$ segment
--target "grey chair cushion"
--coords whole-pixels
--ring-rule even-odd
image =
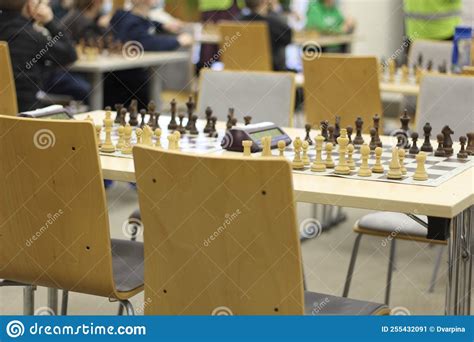
[[[414,236],[426,238],[428,232],[426,228],[404,214],[392,212],[376,212],[363,216],[358,222],[358,227],[368,230],[372,230],[389,234],[393,232],[402,235]],[[426,216],[417,216],[424,221],[427,222]]]
[[[144,283],[144,250],[143,243],[134,241],[111,239],[112,247],[112,257],[114,278],[116,287],[119,292],[126,292],[131,291],[143,285]]]
[[[387,309],[387,305],[369,302],[342,297],[339,297],[311,292],[305,292],[305,315],[372,315],[383,309]]]

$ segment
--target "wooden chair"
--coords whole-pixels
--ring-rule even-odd
[[[426,68],[431,61],[433,65],[433,70],[438,70],[438,67],[446,63],[447,71],[451,70],[452,53],[453,45],[451,41],[444,41],[422,40],[414,40],[411,45],[408,55],[408,66],[412,67],[413,65],[417,65],[419,56],[423,56],[423,68]]]
[[[269,30],[267,24],[263,22],[255,22],[251,23],[245,22],[223,22],[218,25],[221,37],[220,50],[221,60],[224,64],[225,70],[252,71],[273,71],[273,64],[271,50]]]
[[[281,72],[253,72],[231,71],[219,71],[203,70],[201,73],[197,109],[198,115],[203,115],[208,106],[212,108],[215,116],[220,120],[226,120],[229,108],[234,108],[236,118],[243,123],[243,117],[249,115],[253,117],[253,122],[270,121],[286,127],[293,125],[295,94],[295,85],[294,74]]]
[[[144,311],[148,315],[208,315],[212,314],[261,315],[343,314],[378,314],[387,312],[387,308],[382,305],[303,291],[301,256],[292,184],[292,169],[286,160],[278,158],[204,157],[139,146],[134,148],[134,157],[140,205],[145,231],[145,296],[149,304]]]
[[[18,114],[18,107],[16,91],[14,78],[8,45],[6,42],[0,42],[0,78],[2,81],[0,87],[0,115],[4,115],[15,116]]]
[[[129,314],[133,314],[133,309],[128,299],[143,290],[143,243],[110,239],[109,225],[103,180],[97,148],[93,123],[82,121],[48,121],[0,116],[0,160],[0,176],[4,181],[0,195],[0,278],[28,284],[42,286],[104,297],[121,302]]]
[[[336,115],[340,115],[342,128],[350,125],[354,127],[354,122],[359,115],[364,121],[364,132],[368,132],[372,126],[372,118],[376,113],[383,116],[378,77],[378,64],[375,57],[364,57],[329,54],[310,60],[304,60],[303,64],[305,80],[304,89],[306,122],[313,124],[315,127],[319,127],[322,120],[333,122]]]
[[[473,76],[474,76],[474,66],[465,66],[462,71],[462,75]]]

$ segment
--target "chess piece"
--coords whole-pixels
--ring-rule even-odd
[[[252,118],[251,116],[244,116],[244,120],[245,126],[247,126],[251,124]]]
[[[431,72],[433,68],[433,61],[431,60],[429,60],[427,64],[427,66],[426,70],[429,72]]]
[[[171,119],[169,124],[168,126],[168,130],[172,131],[176,130],[178,126],[176,120],[176,118],[177,104],[175,99],[173,99],[170,104],[171,105],[171,109],[170,111],[171,115]]]
[[[205,111],[206,121],[207,119],[206,125],[203,131],[205,133],[211,133],[212,129],[212,122],[211,120],[213,112],[211,108],[212,107],[207,107]],[[188,129],[189,131],[189,128]]]
[[[124,144],[121,151],[122,154],[128,155],[132,154],[132,144],[131,140],[132,136],[132,132],[133,130],[130,124],[126,124],[125,128],[124,129]]]
[[[360,168],[358,172],[358,176],[363,177],[369,177],[373,174],[369,166],[368,161],[370,153],[370,148],[367,144],[363,144],[360,149],[361,156],[361,160],[362,160]]]
[[[199,131],[198,131],[196,126],[198,117],[196,114],[193,114],[191,118],[191,122],[190,133],[192,135],[199,135]]]
[[[146,146],[153,146],[153,142],[152,139],[153,135],[153,131],[151,127],[147,125],[145,125],[143,129],[143,136],[142,143]]]
[[[404,164],[405,154],[406,156],[405,150],[402,148],[401,147],[398,151],[398,154],[401,171],[403,175],[407,174],[407,170]]]
[[[376,149],[378,146],[377,147],[376,134],[376,130],[375,128],[371,128],[370,131],[371,140],[370,141],[369,146],[372,151]]]
[[[108,153],[112,153],[116,151],[115,147],[112,141],[111,134],[114,122],[114,121],[111,116],[111,112],[110,111],[106,111],[105,115],[105,119],[103,120],[106,134],[105,140],[100,149],[101,152]]]
[[[447,72],[447,64],[446,60],[443,60],[443,63],[438,66],[438,72],[444,74],[448,73]]]
[[[432,128],[430,124],[431,123],[426,123],[423,128],[424,134],[424,142],[421,148],[421,151],[425,152],[429,152],[429,153],[433,152],[433,148],[431,144],[430,139]]]
[[[364,140],[362,136],[363,123],[363,119],[361,117],[357,117],[356,122],[355,120],[356,130],[356,135],[353,142],[354,145],[360,145],[364,144]]]
[[[395,80],[396,67],[396,63],[394,59],[390,59],[388,63],[389,73],[389,82],[394,82]]]
[[[313,142],[310,136],[311,131],[312,127],[311,124],[307,124],[305,125],[306,135],[304,140],[307,141],[309,145],[313,145]]]
[[[399,159],[398,148],[393,146],[392,151],[392,157],[391,161],[389,165],[389,170],[387,176],[388,179],[402,179],[402,173]]]
[[[141,121],[139,127],[143,129],[143,127],[144,127],[146,123],[145,124],[145,119],[147,112],[145,109],[141,109],[140,111]]]
[[[465,136],[461,136],[459,139],[459,140],[461,147],[460,151],[458,152],[457,157],[459,159],[467,159],[469,155],[467,151],[465,149],[467,139]]]
[[[126,108],[122,108],[120,112],[120,125],[125,126],[126,124],[126,118],[127,110]]]
[[[422,68],[418,67],[416,67],[415,70],[415,80],[417,85],[419,85],[422,77],[423,76],[423,72]]]
[[[181,133],[178,131],[174,131],[173,134],[175,138],[174,141],[174,146],[176,150],[180,150],[180,145]]]
[[[192,96],[190,96],[188,102],[186,103],[188,116],[188,121],[186,127],[185,127],[188,132],[191,128],[192,122],[192,116],[194,112],[195,108],[195,104]],[[211,111],[212,109],[208,107]],[[207,112],[207,109],[206,110]]]
[[[138,124],[138,102],[136,99],[132,99],[131,102],[129,109],[129,124],[134,127],[136,127]]]
[[[406,108],[403,113],[400,117],[401,126],[401,130],[404,130],[405,132],[409,132],[409,123],[411,118],[410,117],[408,114],[408,112]]]
[[[453,155],[453,151],[454,152],[452,147],[453,143],[451,136],[451,134],[455,134],[454,133],[447,124],[446,126],[443,127],[442,132],[442,133],[444,137],[443,147],[446,153],[447,158],[448,157]]]
[[[381,162],[381,158],[383,151],[384,150],[380,147],[376,147],[375,150],[375,164],[372,169],[372,172],[377,173],[384,173],[384,168]]]
[[[251,147],[253,143],[251,140],[244,140],[243,142],[242,140],[243,150],[243,156],[248,157],[252,156],[251,155]]]
[[[352,126],[347,126],[346,129],[349,140],[349,144],[352,144],[353,143],[352,138],[353,130]]]
[[[182,135],[186,133],[186,130],[184,126],[183,125],[183,121],[185,116],[184,114],[180,114],[178,115],[179,123],[179,127],[178,125],[177,130],[181,135],[182,133]]]
[[[420,53],[417,58],[417,63],[416,65],[421,68],[423,68],[423,55]]]
[[[311,167],[311,171],[316,172],[322,172],[326,170],[326,165],[322,158],[322,152],[324,140],[324,138],[322,135],[318,135],[315,139],[316,158],[313,163]]]
[[[96,137],[97,142],[97,146],[99,149],[102,145],[101,137],[102,125],[95,125]]]
[[[470,132],[466,134],[468,140],[466,150],[467,151],[469,155],[474,155],[474,132]]]
[[[401,67],[401,81],[404,83],[408,83],[409,79],[409,69],[406,64]]]
[[[143,130],[141,128],[137,128],[135,131],[136,139],[137,139],[136,144],[139,145],[137,144],[142,144],[142,140]]]
[[[283,157],[284,159],[284,154],[286,147],[286,142],[283,140],[279,140],[277,144],[279,152],[279,157]]]
[[[168,149],[171,150],[177,150],[176,141],[176,136],[173,134],[169,134],[167,138],[168,142]]]
[[[417,181],[424,181],[428,180],[428,175],[425,168],[426,156],[425,152],[420,152],[416,157],[417,167],[414,174],[413,179]]]
[[[292,164],[292,168],[298,170],[304,169],[304,164],[301,158],[302,140],[298,137],[294,139],[293,144],[295,155]]]
[[[125,127],[124,126],[120,126],[117,131],[118,133],[118,137],[119,137],[118,141],[116,145],[116,149],[120,151],[124,145],[124,131]]]
[[[351,170],[355,170],[355,163],[353,159],[353,157],[354,149],[355,149],[353,144],[348,144],[347,149],[348,156],[347,163],[349,167]]]
[[[235,112],[234,108],[229,108],[229,112],[227,116],[228,119],[226,125],[227,130],[228,130],[232,129],[233,125],[234,113]]]
[[[375,139],[376,146],[381,147],[383,147],[382,144],[379,134],[380,120],[380,116],[377,114],[375,114],[373,118],[373,126],[375,129],[376,130]]]
[[[417,132],[413,132],[411,135],[412,143],[412,145],[410,149],[409,148],[409,153],[412,154],[418,154],[420,150],[419,149],[417,145],[418,136],[419,136]]]
[[[340,131],[341,130],[340,125],[341,117],[339,116],[335,116],[334,134],[334,139],[337,144],[337,139],[340,135],[341,134]]]
[[[438,134],[437,137],[438,146],[434,154],[435,156],[440,157],[445,157],[446,155],[446,153],[444,149],[444,135],[442,134]]]
[[[160,128],[156,128],[154,131],[154,135],[156,139],[155,142],[155,147],[157,148],[161,148],[161,138],[162,132]]]
[[[160,128],[159,122],[159,118],[161,115],[161,113],[157,113],[155,112],[153,124],[153,128],[156,130],[158,128]]]
[[[323,141],[328,141],[328,128],[329,124],[327,120],[324,120],[320,122],[321,135],[326,139]]]
[[[327,129],[328,133],[328,136],[327,141],[333,144],[336,144],[335,137],[334,138],[334,133],[335,129],[334,126],[330,125],[329,125]]]
[[[122,109],[123,109],[123,104],[115,104],[116,116],[114,122],[116,124],[121,124],[121,117],[120,117]]]
[[[270,136],[266,136],[261,138],[262,152],[262,157],[268,157],[272,156],[271,147],[271,138]]]
[[[302,145],[302,149],[303,153],[302,154],[302,160],[305,166],[311,165],[310,164],[310,160],[308,154],[309,145],[307,141],[305,140],[303,140]]]
[[[325,164],[327,168],[334,168],[335,166],[335,164],[332,157],[332,153],[334,145],[331,143],[326,143],[325,149],[326,151],[326,157]]]
[[[212,117],[211,118],[211,131],[209,133],[209,137],[212,138],[216,138],[218,137],[218,133],[216,127],[217,119],[218,118],[214,116]]]
[[[155,121],[156,109],[156,105],[154,101],[150,101],[147,108],[147,111],[149,115],[149,119],[147,125],[154,129],[158,127],[154,127]]]
[[[337,141],[339,145],[339,159],[338,164],[335,168],[335,173],[338,174],[346,175],[350,174],[351,171],[349,165],[347,164],[346,157],[347,148],[349,140],[347,137],[347,133],[346,129],[341,129],[340,131],[340,135],[337,140]]]

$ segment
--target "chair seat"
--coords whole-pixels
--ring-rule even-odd
[[[390,314],[387,305],[352,299],[311,292],[305,292],[305,315],[371,315],[378,314],[376,315]]]
[[[394,232],[398,235],[402,235],[415,237],[426,238],[428,231],[426,228],[406,215],[401,213],[389,212],[376,212],[363,216],[355,226],[364,230],[376,231],[376,232],[389,234]],[[424,221],[427,222],[426,216],[417,216]]]
[[[112,258],[114,278],[117,291],[122,292],[127,292],[132,291],[144,285],[144,248],[143,243],[134,241],[111,239],[112,249]]]

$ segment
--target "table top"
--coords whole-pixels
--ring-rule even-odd
[[[436,187],[427,187],[415,185],[379,182],[335,177],[320,177],[295,173],[293,179],[296,201],[302,202],[333,205],[345,207],[351,207],[384,211],[390,211],[451,218],[458,214],[467,208],[474,205],[474,168],[470,168]],[[131,182],[135,182],[134,166],[133,159],[105,156],[100,157],[104,178],[113,180]],[[100,123],[104,116],[103,110],[75,116],[79,119],[84,119],[87,115],[91,115],[96,123]],[[292,137],[305,137],[304,129],[288,128],[283,128]],[[224,129],[225,125],[222,121],[217,124],[217,130]],[[384,142],[388,143],[391,137],[381,137]],[[200,121],[197,126],[202,128],[204,123]],[[460,146],[455,143],[455,152]],[[365,136],[366,142],[370,138]]]
[[[174,51],[172,52],[146,52],[142,55],[135,58],[126,58],[121,55],[99,56],[94,60],[81,59],[75,62],[70,68],[71,71],[78,72],[107,72],[132,69],[137,68],[143,68],[156,66],[161,64],[185,61],[190,60],[190,53],[183,51]]]

